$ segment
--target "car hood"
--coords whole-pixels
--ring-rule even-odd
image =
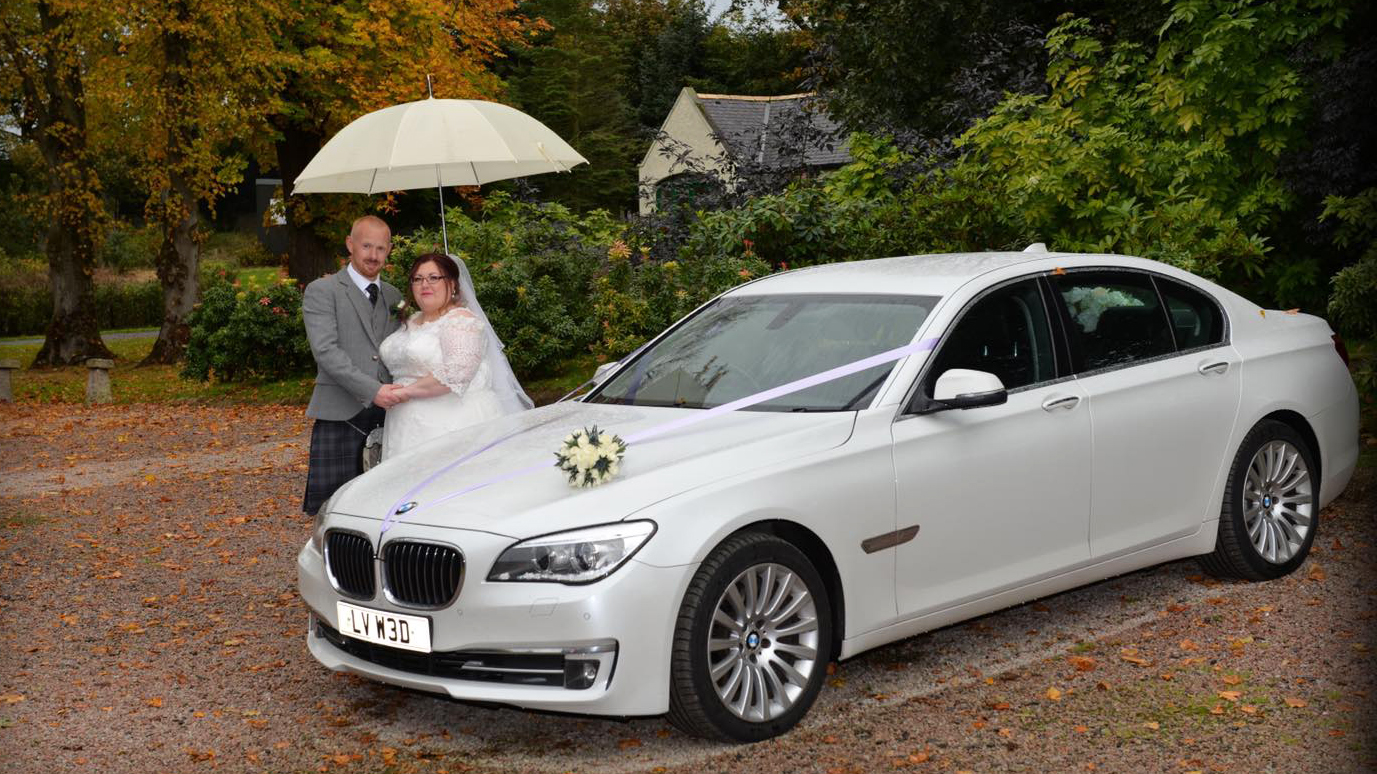
[[[394,518],[411,526],[422,525],[479,530],[518,538],[622,519],[651,504],[704,485],[840,446],[850,437],[856,412],[796,413],[734,411],[628,446],[619,475],[606,485],[583,489],[570,488],[563,473],[554,467],[554,453],[569,432],[594,425],[623,437],[701,412],[699,410],[565,402],[505,417],[454,432],[389,459],[346,485],[331,503],[331,512],[382,521],[398,504],[415,502],[413,509]]]

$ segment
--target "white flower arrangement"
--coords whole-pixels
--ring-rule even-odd
[[[601,431],[595,426],[570,433],[555,452],[559,469],[567,474],[569,486],[577,488],[593,487],[610,481],[619,471],[620,462],[625,453],[626,444],[619,436]]]
[[[1077,287],[1062,293],[1071,313],[1084,332],[1095,332],[1099,319],[1106,309],[1118,307],[1140,307],[1144,305],[1140,299],[1118,290],[1110,290],[1102,286],[1093,288]]]

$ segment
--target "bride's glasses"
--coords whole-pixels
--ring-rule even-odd
[[[446,278],[444,275],[432,274],[424,276],[418,275],[411,278],[411,283],[413,286],[434,285],[443,282]]]

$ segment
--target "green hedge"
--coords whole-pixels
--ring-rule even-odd
[[[160,326],[162,321],[162,291],[158,282],[147,282],[100,285],[96,286],[96,313],[100,329]],[[0,306],[0,336],[43,335],[52,316],[52,300],[47,286],[30,285],[26,287],[6,289],[6,302]]]
[[[29,261],[22,266],[12,266],[0,275],[0,294],[5,300],[0,306],[0,336],[42,336],[51,320],[52,304],[45,274],[37,274]],[[96,321],[101,330],[120,328],[159,327],[162,323],[162,291],[160,283],[155,280],[140,282],[122,282],[96,285]],[[231,267],[217,263],[204,263],[199,273],[202,289],[215,284],[234,281],[236,273]]]

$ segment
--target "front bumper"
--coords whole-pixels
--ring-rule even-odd
[[[497,555],[514,541],[479,531],[444,530],[444,539],[462,549],[468,567],[457,597],[443,609],[422,610],[395,604],[379,589],[374,598],[365,600],[340,595],[328,579],[322,554],[308,541],[298,555],[298,587],[312,614],[307,640],[310,653],[329,669],[351,672],[395,685],[448,695],[454,699],[505,704],[537,710],[618,716],[651,715],[667,712],[671,644],[679,603],[696,566],[658,568],[632,560],[604,580],[580,587],[551,583],[486,582],[485,577]],[[431,619],[432,653],[427,656],[349,640],[338,634],[336,601]],[[590,688],[565,688],[565,684],[580,684],[557,673],[582,670],[590,663],[598,665]],[[399,525],[387,537],[436,537],[435,530]],[[362,521],[351,526],[376,537],[376,521],[370,530]],[[340,517],[331,517],[332,526],[340,526]]]

